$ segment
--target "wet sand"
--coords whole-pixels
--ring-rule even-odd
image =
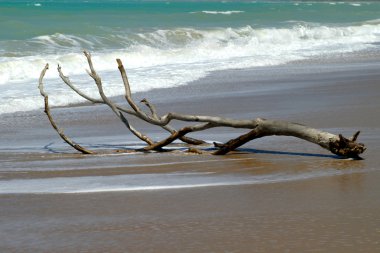
[[[268,137],[247,144],[238,153],[220,157],[172,153],[107,156],[83,156],[77,154],[61,142],[49,125],[42,112],[31,112],[0,116],[0,187],[4,192],[9,182],[20,182],[20,189],[33,180],[54,180],[58,178],[66,183],[74,178],[112,177],[135,175],[153,175],[150,184],[165,183],[164,178],[170,175],[178,175],[191,186],[188,173],[199,175],[200,180],[227,180],[222,184],[206,184],[201,186],[137,190],[131,190],[89,193],[32,193],[43,184],[28,186],[30,194],[0,193],[0,252],[376,252],[380,251],[380,169],[379,165],[380,107],[379,97],[380,93],[380,61],[358,61],[353,63],[323,63],[319,62],[243,70],[234,70],[215,73],[188,86],[136,94],[136,100],[147,96],[156,105],[160,113],[171,111],[240,118],[262,117],[289,120],[349,136],[357,130],[363,130],[359,139],[369,147],[361,161],[340,160],[317,146],[294,138]],[[81,106],[72,108],[55,108],[54,114],[66,133],[81,143],[95,149],[109,150],[142,144],[129,135],[108,109],[102,106]],[[221,129],[193,135],[208,140],[224,141],[245,131]],[[132,121],[137,127],[157,140],[166,134],[160,130],[138,121]],[[275,178],[261,183],[257,181],[261,176]],[[241,178],[252,179],[251,183],[238,184]]]

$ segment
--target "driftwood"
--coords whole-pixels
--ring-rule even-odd
[[[142,150],[146,151],[153,150],[160,151],[166,146],[177,140],[194,145],[202,144],[204,141],[191,138],[186,136],[188,133],[195,132],[217,127],[225,127],[251,129],[248,133],[242,135],[223,144],[214,142],[215,151],[211,153],[215,155],[223,155],[238,148],[248,142],[255,139],[267,136],[293,136],[318,145],[341,157],[360,159],[359,155],[363,153],[366,149],[364,144],[358,143],[356,141],[360,132],[356,132],[351,138],[345,138],[341,134],[337,135],[312,128],[300,124],[284,121],[278,121],[259,118],[255,119],[241,120],[211,116],[190,115],[175,113],[169,113],[160,117],[154,105],[144,98],[141,103],[148,109],[149,113],[145,112],[133,99],[129,83],[125,69],[120,59],[116,59],[124,86],[125,92],[125,98],[130,108],[126,108],[116,104],[110,99],[106,95],[103,90],[102,80],[97,73],[92,62],[91,55],[85,51],[84,54],[87,60],[89,68],[88,74],[94,81],[97,87],[101,99],[93,98],[85,94],[75,87],[68,77],[64,75],[60,66],[58,66],[58,72],[63,82],[80,96],[93,103],[99,103],[106,104],[135,136],[146,143],[148,145]],[[130,124],[128,120],[124,114],[129,114],[153,125],[161,127],[171,133],[168,137],[162,140],[155,142],[148,136],[140,132]],[[63,131],[58,128],[51,115],[48,102],[48,96],[43,88],[43,78],[48,68],[47,64],[40,74],[39,85],[40,92],[45,100],[45,111],[53,127],[59,134],[64,141],[82,153],[89,154],[96,153],[82,147],[64,135]],[[173,120],[197,123],[194,125],[189,125],[177,130],[168,124]],[[197,153],[205,153],[201,150],[191,147],[188,152]]]
[[[49,67],[47,63],[45,67],[42,71],[41,74],[39,81],[39,85],[38,87],[40,91],[40,93],[44,98],[44,108],[45,108],[44,112],[46,113],[49,120],[52,126],[63,140],[75,149],[82,153],[87,154],[94,154],[95,152],[89,150],[83,147],[75,142],[65,135],[62,129],[58,128],[58,127],[53,118],[50,111],[49,104],[49,100],[48,96],[44,90],[42,80],[45,74]]]

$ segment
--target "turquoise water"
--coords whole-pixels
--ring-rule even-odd
[[[0,1],[0,41],[15,40],[24,40],[43,35],[51,35],[57,33],[68,34],[78,36],[101,36],[112,35],[116,32],[126,32],[153,31],[159,29],[170,29],[180,27],[205,28],[226,27],[239,27],[249,25],[253,27],[289,27],[288,21],[299,21],[331,25],[335,24],[342,25],[378,19],[380,11],[380,2],[372,2],[357,3],[349,2],[292,2],[288,1],[276,2],[176,2],[163,2],[109,1],[61,1]],[[220,13],[212,15],[212,11]]]
[[[377,45],[380,40],[380,2],[298,2],[294,1],[214,2],[197,1],[189,2],[158,1],[154,2],[130,1],[71,0],[61,1],[0,1],[0,85],[5,91],[0,96],[0,113],[36,109],[42,106],[35,84],[41,70],[46,62],[52,65],[61,64],[66,74],[75,77],[80,87],[95,96],[97,92],[88,86],[89,82],[84,73],[85,64],[81,51],[86,49],[92,52],[98,70],[105,78],[110,96],[120,95],[122,90],[117,84],[118,78],[114,62],[116,58],[121,58],[125,63],[132,81],[140,84],[134,91],[183,85],[207,75],[210,71],[232,68],[243,68],[281,64],[292,61],[368,50],[377,50]],[[47,72],[51,92],[55,94],[52,104],[63,105],[73,102],[81,102],[80,98],[76,98],[63,87],[54,70]],[[20,102],[20,95],[26,98]]]

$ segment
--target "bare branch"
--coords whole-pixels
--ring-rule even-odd
[[[150,150],[156,150],[161,149],[161,148],[170,144],[177,139],[191,132],[193,132],[205,130],[216,126],[212,123],[207,123],[205,124],[201,124],[193,126],[188,126],[184,127],[178,131],[177,131],[173,133],[167,138],[161,141],[149,146],[148,146],[143,149],[147,151]]]
[[[349,139],[354,142],[357,140],[357,139],[360,133],[360,131],[358,131]]]
[[[44,98],[45,111],[52,126],[57,132],[63,140],[75,149],[84,154],[93,154],[96,153],[85,148],[73,141],[68,137],[65,135],[62,129],[59,129],[52,117],[49,106],[48,96],[46,92],[44,90],[43,83],[43,79],[47,70],[48,70],[49,66],[47,63],[45,67],[42,71],[40,75],[39,81],[39,85],[38,87],[40,91],[40,93]]]
[[[61,67],[62,66],[58,65],[57,69],[60,77],[63,82],[67,85],[74,91],[79,95],[89,101],[93,103],[104,103],[104,101],[100,99],[96,99],[89,96],[85,94],[75,87],[67,76],[64,75],[61,69]]]
[[[160,120],[156,109],[154,105],[150,103],[147,99],[144,98],[144,99],[139,102],[141,102],[145,104],[150,110],[153,118],[154,119],[158,121]],[[200,145],[206,143],[202,140],[195,139],[193,138],[187,137],[184,135],[180,135],[179,139],[184,142],[190,144],[196,145]],[[173,134],[175,134],[176,131],[169,125],[164,125],[166,126],[160,126]]]
[[[178,139],[189,143],[192,142],[199,144],[203,142],[201,141],[186,137],[184,136],[191,132],[200,131],[216,127],[225,127],[250,129],[250,132],[233,139],[224,144],[214,144],[219,149],[212,154],[218,155],[225,154],[239,147],[252,140],[266,136],[293,136],[316,144],[340,156],[345,157],[358,158],[366,149],[364,144],[358,143],[356,141],[360,132],[355,133],[349,140],[341,135],[336,135],[295,123],[284,121],[267,120],[259,118],[257,119],[239,120],[221,117],[183,114],[172,112],[160,117],[157,112],[156,107],[146,99],[141,100],[149,109],[150,113],[147,113],[143,110],[134,102],[126,72],[120,59],[117,59],[118,67],[124,84],[125,92],[125,97],[132,110],[128,110],[117,105],[110,100],[104,93],[101,79],[95,70],[89,53],[84,51],[90,69],[88,73],[96,83],[101,100],[92,98],[83,93],[72,85],[68,77],[64,76],[59,66],[58,71],[62,80],[72,89],[81,96],[90,101],[96,103],[103,103],[108,105],[112,110],[122,121],[132,133],[142,140],[149,144],[143,150],[160,150],[174,141]],[[122,113],[122,111],[137,117],[148,123],[159,126],[170,132],[170,136],[156,143],[155,143],[148,137],[142,134],[132,127]],[[190,126],[186,126],[177,131],[168,125],[173,120],[188,122],[201,122],[201,124]],[[49,111],[46,94],[43,90],[42,79],[47,69],[47,67],[41,72],[40,83],[40,89],[41,95],[45,97],[45,105],[49,120],[51,117]],[[61,134],[56,125],[52,123],[53,127]]]
[[[119,70],[124,84],[125,90],[125,97],[127,101],[131,107],[137,114],[137,116],[145,121],[146,121],[153,124],[159,125],[159,119],[156,119],[147,115],[133,100],[132,97],[130,86],[126,72],[121,60],[117,58],[118,68]]]
[[[62,71],[61,66],[60,67],[59,64],[57,69],[60,77],[64,83],[80,96],[89,101],[93,103],[107,104],[106,103],[106,102],[101,99],[99,99],[93,98],[87,95],[82,92],[77,88],[75,86],[68,77],[64,75]],[[186,143],[195,145],[199,145],[204,143],[204,141],[184,136],[183,135],[180,139],[180,140]],[[124,108],[116,104],[115,105],[115,106],[117,110],[128,114],[133,115],[138,117],[137,113],[135,111]],[[171,133],[175,133],[175,129],[169,125],[164,125],[166,126],[161,126],[162,128]],[[157,117],[158,118],[157,114],[153,105],[148,103],[151,108],[150,109]]]
[[[199,122],[214,123],[220,126],[225,126],[237,128],[251,128],[255,126],[255,122],[251,120],[237,120],[219,117],[211,116],[206,116],[190,115],[174,113],[169,113],[162,117],[158,119],[149,116],[134,102],[132,98],[131,93],[129,82],[123,65],[120,59],[117,59],[118,67],[121,74],[125,89],[125,96],[132,109],[137,113],[138,117],[152,124],[163,126],[167,125],[172,120],[177,120],[191,122]]]
[[[149,137],[141,133],[132,126],[124,116],[121,111],[117,109],[117,107],[105,94],[103,88],[101,79],[98,75],[94,68],[92,61],[91,56],[87,51],[84,51],[84,55],[86,56],[88,64],[91,70],[87,73],[92,77],[96,84],[100,95],[102,99],[112,110],[121,120],[125,125],[135,136],[144,141],[148,144],[151,145],[154,143]]]
[[[152,117],[148,116],[133,100],[131,92],[130,86],[126,72],[121,60],[120,59],[116,59],[121,76],[124,84],[125,92],[125,97],[127,101],[132,108],[136,113],[136,116],[145,121],[152,124],[161,126],[173,134],[175,134],[174,129],[167,124],[170,122],[164,123],[162,123],[162,121],[159,117],[154,106],[151,104],[145,99],[145,104],[150,108],[152,115]],[[198,140],[181,135],[180,138],[183,141],[190,144],[194,144],[198,145],[204,143],[204,141]]]
[[[149,109],[152,115],[152,116],[155,120],[159,120],[159,115],[158,117],[157,111],[154,105],[149,102],[146,98],[145,98],[140,101],[140,102],[145,104]]]

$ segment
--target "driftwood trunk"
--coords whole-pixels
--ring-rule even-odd
[[[160,151],[166,146],[177,140],[194,145],[205,143],[202,141],[185,136],[190,133],[217,127],[224,127],[249,129],[249,132],[223,144],[214,143],[216,150],[211,154],[218,155],[223,155],[238,148],[246,143],[255,139],[267,136],[293,136],[318,145],[341,157],[358,159],[360,154],[362,154],[366,149],[364,144],[358,143],[356,141],[360,132],[356,132],[350,139],[346,138],[341,135],[337,135],[295,123],[284,121],[269,120],[260,118],[254,119],[240,120],[211,116],[190,115],[171,112],[163,116],[159,116],[154,105],[150,103],[146,98],[140,102],[148,109],[148,113],[134,101],[125,69],[120,59],[116,59],[124,86],[126,100],[130,108],[126,108],[116,104],[110,99],[106,95],[103,90],[103,85],[101,79],[97,73],[91,59],[91,55],[85,51],[84,53],[90,69],[88,73],[95,83],[101,98],[99,99],[92,98],[77,89],[69,79],[64,75],[60,66],[58,66],[58,72],[63,82],[80,96],[93,103],[99,103],[106,104],[126,126],[130,132],[143,141],[148,144],[143,150],[147,151],[152,150]],[[154,125],[161,127],[170,133],[168,137],[155,143],[153,139],[140,132],[130,124],[125,114],[131,115]],[[54,129],[58,132],[62,139],[79,151],[86,154],[90,154],[95,152],[86,149],[74,142],[62,133],[64,132],[58,128],[51,115],[48,102],[48,97],[43,88],[43,78],[48,68],[48,64],[42,71],[40,76],[39,83],[40,92],[45,100],[45,111]],[[174,120],[192,123],[197,123],[194,125],[189,125],[177,130],[168,124]],[[197,153],[202,153],[202,151],[192,148],[190,150]]]
[[[262,119],[256,119],[257,126],[251,131],[235,139],[233,139],[224,144],[214,144],[220,149],[213,153],[216,155],[222,155],[227,153],[232,150],[233,150],[250,141],[255,139],[267,136],[292,136],[317,144],[323,148],[328,150],[337,155],[344,157],[359,158],[359,154],[363,153],[365,149],[364,145],[355,142],[360,132],[357,132],[351,139],[347,139],[340,135],[336,135],[316,129],[305,126],[297,123],[293,123],[285,121],[278,121]]]

